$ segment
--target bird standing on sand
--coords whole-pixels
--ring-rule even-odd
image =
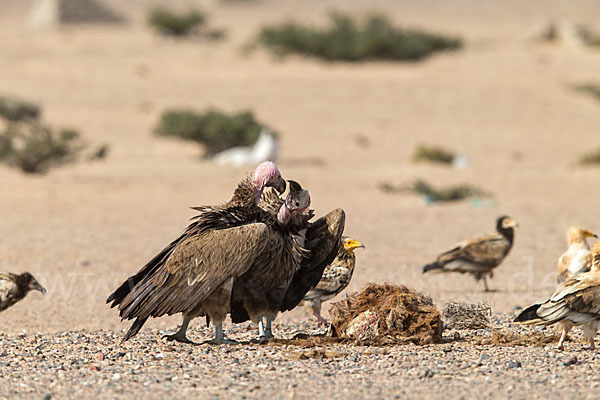
[[[497,219],[496,228],[498,233],[467,240],[457,244],[454,248],[439,255],[436,261],[423,267],[423,274],[430,271],[445,272],[472,273],[477,281],[483,279],[485,291],[489,291],[486,278],[487,275],[493,276],[493,269],[497,267],[504,259],[512,248],[514,236],[514,228],[518,226],[516,222],[511,218],[507,216],[502,216]]]
[[[558,283],[562,283],[572,276],[580,273],[590,271],[592,258],[589,246],[586,241],[586,238],[591,237],[598,238],[597,235],[585,229],[578,227],[572,227],[567,230],[567,238],[568,250],[562,254],[558,261],[558,265],[557,269],[558,275],[557,279]]]
[[[124,319],[136,319],[123,340],[128,340],[138,332],[149,317],[157,317],[182,313],[184,318],[181,328],[173,335],[167,336],[168,340],[190,343],[185,334],[190,320],[198,316],[207,315],[215,327],[215,338],[212,343],[227,343],[222,331],[222,322],[229,311],[233,279],[245,273],[263,251],[271,245],[270,237],[276,217],[257,206],[266,187],[272,187],[282,194],[287,185],[273,162],[264,162],[259,165],[252,174],[239,183],[230,201],[220,206],[194,207],[200,213],[181,236],[175,240],[151,260],[136,274],[129,278],[107,298],[107,303],[112,302],[111,307],[119,306],[120,316]]]
[[[563,330],[558,345],[558,349],[562,350],[567,333],[575,326],[583,325],[584,336],[590,342],[590,349],[595,349],[594,337],[600,325],[600,241],[592,249],[592,263],[590,271],[571,276],[565,282],[558,286],[552,296],[540,301],[521,312],[513,321],[527,325],[542,325],[547,326],[559,323]]]
[[[0,312],[13,305],[24,298],[30,290],[36,290],[45,295],[46,291],[30,273],[26,272],[18,275],[11,273],[0,273]]]
[[[321,325],[326,325],[327,321],[321,315],[321,307],[323,302],[330,300],[336,296],[346,288],[350,282],[355,268],[356,258],[354,252],[355,248],[366,248],[363,244],[353,239],[343,235],[339,250],[335,259],[332,263],[326,266],[320,281],[315,288],[311,289],[305,296],[301,304],[315,316]]]

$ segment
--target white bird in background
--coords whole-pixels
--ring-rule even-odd
[[[227,164],[237,167],[256,164],[264,161],[277,159],[279,147],[279,140],[273,132],[263,127],[258,138],[254,145],[250,147],[236,147],[228,149],[216,154],[212,159],[220,165]]]

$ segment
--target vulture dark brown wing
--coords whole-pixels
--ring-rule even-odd
[[[124,282],[107,298],[106,303],[113,303],[109,306],[112,308],[118,305],[122,302],[138,283],[139,283],[146,277],[155,273],[156,271],[172,253],[175,247],[187,237],[190,230],[196,224],[191,224],[181,236],[172,242],[159,253],[134,275],[130,277]]]
[[[299,270],[295,274],[291,283],[288,288],[282,305],[280,309],[282,312],[291,310],[301,302],[308,291],[316,286],[319,282],[322,276],[325,267],[333,261],[337,255],[345,225],[345,212],[341,209],[335,209],[323,217],[318,219],[307,228],[305,247],[310,250],[310,255],[304,259]]]
[[[250,268],[256,257],[264,251],[269,244],[270,229],[264,223],[255,223],[232,228],[212,231],[205,234],[187,237],[178,244],[164,263],[151,275],[137,284],[120,305],[121,317],[125,319],[156,317],[190,311],[230,278],[240,276]]]

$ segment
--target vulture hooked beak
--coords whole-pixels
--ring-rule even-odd
[[[287,185],[285,179],[284,179],[280,176],[279,176],[276,182],[272,185],[279,194],[283,194],[286,190]]]
[[[598,235],[592,232],[587,230],[583,230],[584,237],[589,237],[598,238]]]
[[[47,293],[46,289],[39,284],[40,283],[34,280],[30,283],[29,287],[31,290],[35,290],[39,291],[44,295]]]

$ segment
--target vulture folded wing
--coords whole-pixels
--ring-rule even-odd
[[[325,267],[333,261],[337,255],[345,224],[345,212],[341,209],[335,209],[323,217],[317,220],[309,226],[306,232],[306,239],[305,246],[310,252],[309,256],[303,260],[300,269],[296,272],[288,289],[280,309],[282,312],[290,310],[297,306],[303,299],[307,292],[318,284],[323,274]]]
[[[136,285],[142,281],[146,277],[154,274],[157,270],[172,253],[176,246],[186,238],[194,225],[194,223],[187,228],[185,233],[172,242],[147,263],[143,268],[124,282],[107,298],[106,303],[113,303],[109,306],[112,308],[120,304]]]
[[[268,247],[270,230],[264,223],[255,223],[232,228],[212,231],[205,234],[187,237],[177,245],[167,260],[151,275],[136,285],[120,306],[121,317],[125,319],[155,317],[189,312],[229,279],[240,276],[248,270],[258,255]]]
[[[595,314],[600,314],[600,281],[597,277],[580,275],[572,278],[558,287],[553,295],[548,300],[541,304],[535,313],[547,324],[551,324],[559,321],[563,319],[568,319],[576,323],[583,323],[593,318]]]
[[[510,242],[500,235],[490,235],[467,241],[461,243],[451,250],[438,256],[438,262],[442,264],[457,260],[465,261],[478,264],[487,265],[496,265],[502,260],[510,248]]]

